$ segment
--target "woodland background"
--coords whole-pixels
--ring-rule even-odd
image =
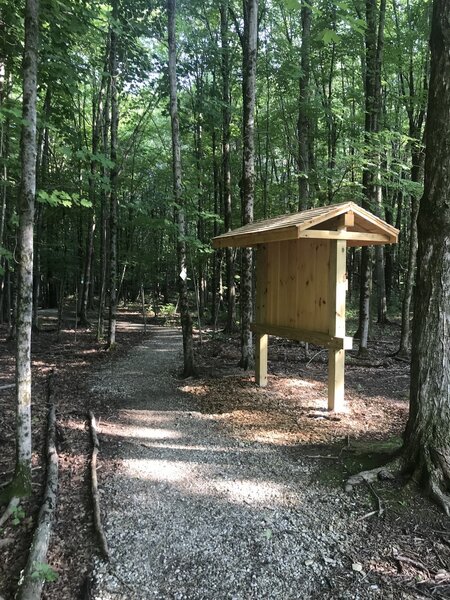
[[[37,327],[37,307],[56,308],[69,296],[77,301],[81,322],[86,324],[88,307],[98,310],[98,337],[104,334],[104,307],[110,303],[111,276],[116,277],[119,300],[136,300],[143,290],[147,301],[156,307],[174,305],[178,270],[175,249],[177,229],[172,188],[172,154],[168,96],[166,9],[162,4],[132,0],[110,6],[95,2],[42,2],[38,88],[37,208],[35,216],[34,323]],[[264,218],[313,206],[351,200],[364,205],[401,230],[400,245],[376,251],[373,294],[378,300],[378,321],[386,320],[386,308],[398,311],[404,298],[402,351],[406,351],[416,238],[415,221],[422,188],[422,142],[427,88],[430,3],[422,0],[394,0],[386,2],[273,0],[259,3],[255,131],[255,172],[254,219]],[[242,144],[244,18],[239,2],[180,1],[177,9],[177,73],[183,183],[182,191],[187,221],[187,266],[192,305],[201,319],[217,325],[220,313],[231,331],[236,321],[235,288],[239,294],[240,253],[212,253],[210,237],[241,224],[243,213]],[[21,3],[3,0],[1,17],[0,150],[1,169],[0,194],[0,317],[12,327],[15,298],[16,201],[20,176],[21,76],[23,24]],[[349,301],[355,305],[365,270],[360,248],[349,251]],[[368,105],[374,119],[367,123]],[[117,235],[117,268],[114,245]]]

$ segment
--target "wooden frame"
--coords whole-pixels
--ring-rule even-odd
[[[213,243],[214,248],[256,246],[256,320],[251,326],[256,338],[255,357],[255,382],[262,387],[267,385],[268,339],[270,335],[317,344],[328,348],[328,409],[334,411],[344,411],[345,390],[344,386],[345,350],[352,348],[352,338],[345,335],[345,303],[347,286],[346,259],[347,246],[397,243],[398,230],[352,202],[337,205],[317,208],[248,225],[214,238]]]

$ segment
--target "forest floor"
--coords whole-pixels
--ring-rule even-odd
[[[390,482],[360,488],[347,495],[342,490],[347,475],[378,464],[398,444],[408,411],[408,365],[390,356],[397,346],[397,326],[375,330],[371,353],[366,363],[358,363],[350,351],[346,371],[347,412],[339,416],[326,413],[326,353],[311,346],[307,356],[303,345],[271,339],[268,388],[258,389],[249,375],[238,369],[238,337],[207,333],[195,342],[199,377],[187,380],[177,378],[181,345],[178,329],[152,325],[144,336],[139,314],[122,310],[116,351],[107,354],[88,329],[75,330],[70,318],[58,337],[52,313],[43,315],[41,332],[34,337],[33,353],[34,495],[0,534],[0,597],[11,599],[27,554],[43,481],[42,456],[48,374],[53,370],[53,389],[58,408],[60,471],[59,501],[48,562],[60,577],[45,587],[44,598],[59,600],[81,598],[190,598],[450,598],[450,522],[441,512],[415,491]],[[91,445],[85,415],[91,408],[99,420],[100,454],[99,479],[106,531],[112,558],[110,566],[98,559],[92,523],[88,468]],[[6,482],[12,471],[14,454],[14,390],[0,389],[1,430],[0,482]],[[0,346],[0,387],[13,381],[13,347],[2,338]]]

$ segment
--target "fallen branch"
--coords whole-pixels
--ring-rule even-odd
[[[16,598],[20,600],[38,600],[41,596],[42,588],[45,581],[45,574],[42,570],[42,566],[46,566],[46,559],[57,498],[58,476],[58,456],[55,443],[56,417],[55,406],[53,403],[49,408],[47,432],[47,478],[43,502],[39,513],[37,526],[35,530],[27,563],[20,582]]]
[[[306,364],[306,367],[308,367],[310,363],[314,360],[314,358],[327,350],[328,349],[321,349],[312,356]]]
[[[340,456],[328,455],[304,455],[304,458],[313,459],[320,459],[339,460],[340,458]]]
[[[427,568],[424,564],[419,561],[406,556],[400,555],[393,552],[393,558],[400,563],[405,563],[410,565],[426,573],[428,577],[430,577],[430,573],[434,574],[434,571]]]
[[[97,472],[97,457],[99,450],[99,443],[97,433],[96,421],[94,415],[91,410],[89,413],[90,428],[93,446],[91,461],[91,489],[93,505],[94,519],[94,525],[98,538],[101,552],[105,559],[109,559],[109,552],[106,538],[101,521],[100,508],[100,501],[98,489]]]
[[[371,511],[361,516],[357,519],[357,521],[361,521],[371,517],[378,514],[378,511],[374,511],[376,510],[372,511]]]
[[[402,362],[408,364],[412,363],[410,358],[405,358],[397,354],[392,357],[397,361]]]
[[[385,511],[385,508],[384,503],[376,492],[371,483],[371,482],[366,479],[365,478],[365,482],[370,491],[374,497],[377,503],[378,515],[378,517],[381,517]]]
[[[2,385],[0,386],[0,390],[10,389],[14,388],[16,384],[14,383],[12,384],[8,384]]]

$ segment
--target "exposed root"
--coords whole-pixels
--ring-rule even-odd
[[[394,460],[386,465],[369,470],[360,472],[348,478],[345,484],[345,491],[348,492],[352,491],[353,487],[364,483],[366,484],[370,484],[379,480],[395,480],[398,474],[399,468],[398,460]]]
[[[450,468],[448,456],[445,452],[438,452],[435,448],[433,451],[427,450],[417,464],[414,470],[407,471],[407,463],[405,466],[404,456],[398,456],[391,461],[386,465],[367,471],[363,471],[349,477],[345,484],[345,491],[348,492],[352,491],[353,487],[364,483],[371,487],[370,484],[378,480],[392,480],[397,478],[400,473],[407,476],[406,485],[423,485],[423,482],[427,482],[428,493],[430,497],[438,506],[442,508],[446,515],[450,517],[450,495],[447,491],[450,478]]]
[[[442,491],[440,484],[440,477],[434,472],[430,474],[429,487],[429,492],[430,496],[444,511],[447,516],[450,516],[450,495]]]
[[[0,526],[1,528],[14,513],[16,509],[19,505],[21,500],[21,498],[15,496],[10,499],[10,500],[7,507],[4,512],[0,518]]]

